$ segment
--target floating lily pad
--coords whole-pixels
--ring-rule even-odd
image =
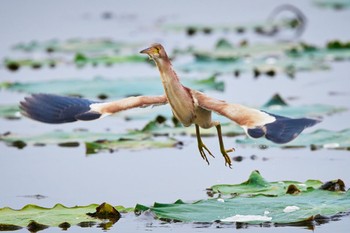
[[[31,93],[46,93],[81,96],[93,98],[98,98],[102,99],[109,98],[120,98],[133,95],[154,95],[163,93],[163,87],[158,77],[148,78],[108,79],[100,77],[96,77],[96,78],[88,80],[75,79],[57,80],[39,82],[19,83],[21,82],[8,83],[10,82],[0,83],[1,89],[12,91]],[[211,90],[224,91],[224,84],[222,81],[218,81],[215,76],[208,77],[210,78],[200,80],[188,78],[183,78],[183,83],[195,89],[202,90]]]
[[[261,195],[271,197],[275,197],[284,195],[287,193],[294,194],[307,191],[311,189],[317,189],[321,187],[323,183],[317,180],[307,180],[306,182],[288,181],[268,182],[262,177],[258,171],[253,171],[247,181],[240,184],[220,184],[212,186],[208,190],[211,194],[230,195],[243,195],[254,196]]]
[[[92,204],[87,206],[83,206],[67,207],[61,204],[57,204],[51,208],[46,208],[35,205],[26,205],[21,209],[17,210],[6,207],[0,209],[0,229],[6,229],[10,227],[28,227],[33,224],[37,226],[55,227],[68,228],[74,225],[78,225],[86,223],[93,225],[105,223],[110,220],[109,214],[104,217],[100,217],[95,215],[97,217],[92,217],[94,211],[96,213],[96,208],[102,208],[107,212],[113,214],[113,210],[124,213],[129,212],[133,210],[132,208],[126,208],[122,206],[117,206],[113,207],[108,204],[104,203],[102,205]]]
[[[283,182],[280,184],[273,182],[269,183],[256,173],[253,173],[247,182],[229,187],[214,186],[218,191],[221,187],[225,191],[231,192],[232,191],[241,194],[253,194],[251,195],[241,195],[229,198],[214,198],[206,200],[201,200],[191,203],[186,203],[180,200],[172,204],[155,203],[153,206],[149,207],[142,205],[135,206],[136,211],[142,211],[149,210],[155,214],[158,219],[169,221],[175,221],[205,223],[211,223],[219,221],[224,223],[229,222],[245,222],[254,224],[263,223],[292,224],[297,223],[311,224],[314,222],[321,223],[329,220],[334,216],[339,216],[350,211],[350,191],[344,192],[334,192],[317,189],[322,182],[316,181],[309,181],[304,184],[297,182]],[[291,194],[283,193],[283,185],[298,186],[303,189]],[[269,187],[273,195],[267,196]],[[266,192],[265,195],[258,195],[259,191]],[[272,190],[276,187],[277,191]],[[230,191],[225,188],[231,189]]]
[[[170,138],[165,138],[161,139],[157,138],[156,139],[152,138],[146,138],[148,139],[138,140],[131,140],[125,139],[109,141],[107,140],[100,140],[93,142],[87,142],[85,143],[86,149],[86,153],[88,154],[92,154],[97,153],[101,151],[112,151],[120,149],[138,149],[158,148],[162,148],[181,147],[182,143],[174,139]]]
[[[350,129],[346,129],[339,131],[334,131],[321,129],[315,131],[311,133],[304,133],[300,135],[292,141],[286,144],[278,144],[270,143],[266,140],[254,139],[247,138],[243,139],[237,139],[236,143],[240,144],[256,146],[261,145],[272,147],[296,148],[301,147],[309,147],[313,150],[325,148],[323,149],[335,149],[350,150]]]

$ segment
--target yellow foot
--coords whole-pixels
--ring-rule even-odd
[[[198,143],[198,148],[202,158],[208,163],[208,165],[210,164],[208,160],[205,152],[204,149],[213,157],[214,157],[210,151],[205,145],[206,144],[200,143]]]
[[[228,153],[233,152],[236,150],[233,148],[230,149],[221,151],[222,154],[225,160],[225,166],[227,166],[228,165],[231,169],[232,167],[232,163],[230,158],[228,154]]]

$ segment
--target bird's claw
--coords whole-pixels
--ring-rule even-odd
[[[209,154],[210,155],[213,157],[214,157],[212,153],[210,151],[205,145],[206,144],[200,143],[198,146],[198,148],[202,158],[208,163],[208,165],[210,164],[206,155],[205,150],[204,152],[203,147]]]
[[[228,154],[226,153],[234,152],[235,150],[236,149],[232,148],[227,150],[221,151],[223,156],[225,160],[225,166],[226,166],[228,165],[231,169],[232,167],[232,163],[230,158]]]

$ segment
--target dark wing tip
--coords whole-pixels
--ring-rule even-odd
[[[20,107],[22,115],[41,122],[57,124],[62,123],[77,121],[76,116],[86,113],[90,110],[90,106],[93,102],[89,100],[75,97],[68,97],[50,94],[32,94],[31,96],[27,97],[22,101],[20,103]]]
[[[305,128],[311,127],[320,122],[320,120],[311,119],[307,118],[302,118],[294,119],[275,115],[269,114],[277,118],[274,122],[267,124],[263,126],[250,129],[246,130],[250,137],[257,138],[264,136],[269,140],[275,143],[282,144],[287,143],[291,141],[297,137]]]

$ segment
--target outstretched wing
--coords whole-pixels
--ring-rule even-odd
[[[23,115],[35,120],[47,123],[62,123],[73,122],[79,120],[93,120],[125,110],[138,107],[144,107],[152,105],[160,105],[168,103],[165,95],[159,96],[144,96],[130,97],[111,102],[97,102],[86,99],[74,97],[69,97],[50,94],[34,94],[25,98],[25,100],[20,102],[20,106]]]
[[[220,114],[230,119],[240,125],[250,137],[257,138],[264,137],[276,143],[286,143],[297,137],[305,128],[310,127],[321,121],[317,120],[304,118],[293,119],[268,113],[268,112],[246,107],[238,104],[230,104],[226,102],[212,98],[198,91],[192,90],[193,95],[198,105],[203,108]]]

